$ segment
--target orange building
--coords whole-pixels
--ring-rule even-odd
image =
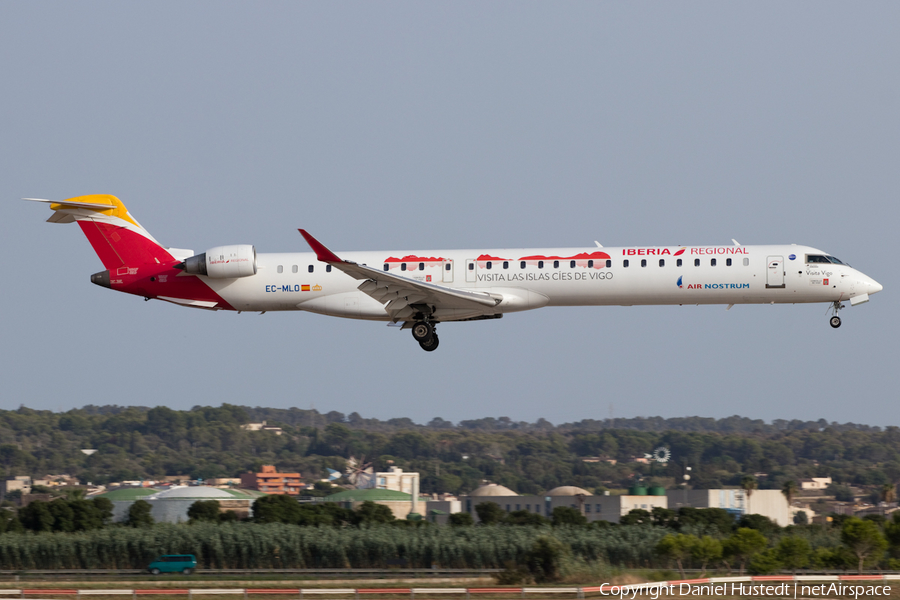
[[[263,465],[261,473],[246,473],[241,475],[241,488],[248,489],[253,489],[268,494],[279,494],[298,495],[303,487],[300,473],[280,473],[276,471],[275,466],[271,465]]]

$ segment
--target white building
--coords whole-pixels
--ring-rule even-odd
[[[378,472],[374,473],[374,489],[381,489],[398,491],[413,495],[417,495],[419,490],[420,474],[417,472],[405,472],[399,467],[393,466],[386,472]]]
[[[477,523],[478,517],[476,510],[477,505],[483,502],[495,502],[507,513],[523,510],[550,519],[554,508],[562,506],[577,509],[590,522],[601,520],[618,523],[622,516],[634,509],[641,509],[649,511],[656,507],[667,508],[668,502],[666,495],[642,495],[596,496],[584,489],[573,486],[560,486],[541,495],[521,496],[504,486],[493,484],[485,484],[466,496],[461,496],[462,510],[471,514]]]
[[[808,479],[800,479],[800,485],[802,490],[823,490],[832,484],[832,477],[815,477]]]
[[[667,495],[669,501],[668,507],[675,510],[683,506],[698,508],[723,508],[738,517],[747,514],[759,514],[769,518],[780,526],[784,527],[793,523],[791,510],[786,498],[780,490],[753,490],[749,497],[743,489],[714,489],[710,490],[668,490]]]

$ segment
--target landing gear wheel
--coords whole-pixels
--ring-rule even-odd
[[[839,328],[841,325],[841,321],[840,317],[836,316],[834,316],[830,318],[830,324],[832,328]]]
[[[438,348],[439,342],[438,336],[435,334],[433,334],[430,340],[419,342],[421,348],[426,351],[431,352]]]
[[[425,321],[418,321],[412,328],[412,335],[420,344],[429,340],[435,335],[433,326],[429,323]]]

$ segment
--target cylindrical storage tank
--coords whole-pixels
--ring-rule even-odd
[[[652,486],[649,490],[649,495],[654,496],[665,496],[666,492],[665,488],[661,486]]]
[[[647,495],[647,488],[639,485],[634,485],[629,491],[630,495],[642,496]]]

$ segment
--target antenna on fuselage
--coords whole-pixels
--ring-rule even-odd
[[[739,247],[742,245],[734,239],[732,237],[732,243],[733,241],[734,245]]]
[[[598,248],[602,248],[603,247],[599,242],[595,240],[594,242]]]

